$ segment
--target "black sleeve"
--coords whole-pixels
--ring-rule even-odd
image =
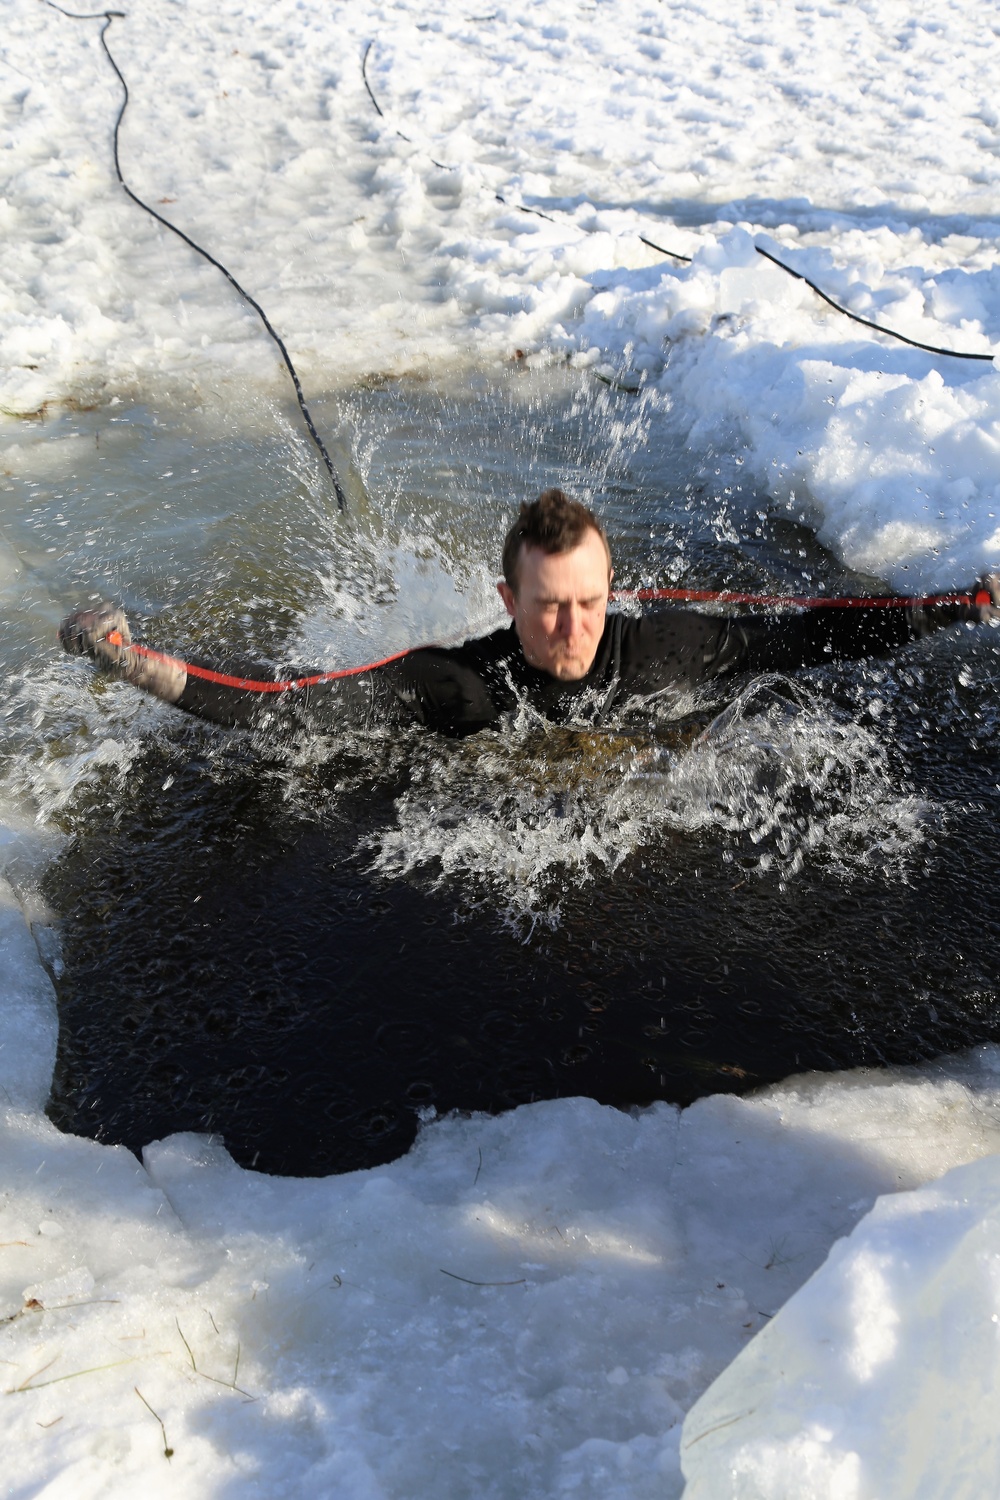
[[[903,602],[895,606],[819,606],[781,613],[721,616],[667,607],[626,623],[622,634],[621,679],[624,689],[640,694],[653,693],[669,686],[693,688],[719,677],[742,672],[788,671],[838,661],[884,655],[943,626],[963,620],[978,620],[978,612],[969,606],[949,604],[928,606]]]
[[[279,725],[318,728],[337,723],[364,725],[371,717],[373,693],[368,673],[308,686],[270,687],[279,680],[273,667],[261,663],[231,662],[210,665],[196,661],[190,663],[186,684],[175,706],[193,715],[219,725],[254,729]],[[290,673],[280,680],[295,683],[312,674]]]
[[[230,727],[267,728],[277,725],[329,730],[344,726],[364,727],[374,723],[417,722],[453,736],[473,733],[497,722],[498,712],[481,673],[461,659],[463,651],[429,647],[414,650],[402,657],[351,676],[275,691],[266,686],[276,681],[275,669],[258,663],[233,663],[207,668],[201,662],[191,664],[207,673],[205,677],[191,671],[176,706],[205,720]],[[310,674],[289,672],[287,680],[295,684]]]
[[[960,621],[980,618],[977,612],[964,604],[922,605],[905,602],[882,606],[839,605],[808,608],[792,614],[743,616],[729,621],[713,664],[712,677],[740,671],[754,673],[786,670],[885,655],[940,628]]]
[[[500,717],[497,703],[480,668],[463,659],[467,652],[462,648],[423,647],[378,670],[374,687],[377,700],[384,716],[393,712],[390,700],[409,718],[447,735],[462,736],[495,725]]]

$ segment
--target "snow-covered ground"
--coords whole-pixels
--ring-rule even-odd
[[[643,1500],[680,1495],[683,1463],[697,1495],[983,1496],[996,1469],[997,1163],[1000,1146],[1000,1055],[994,1049],[917,1072],[803,1077],[745,1100],[715,1095],[682,1112],[664,1104],[631,1116],[581,1099],[544,1102],[505,1115],[429,1121],[408,1156],[387,1167],[318,1180],[269,1178],[242,1170],[210,1138],[180,1135],[147,1148],[142,1166],[126,1151],[62,1135],[42,1115],[54,1045],[54,1003],[19,910],[5,890],[0,938],[5,965],[0,1128],[0,1308],[6,1494],[27,1497],[237,1496],[536,1497]],[[862,1227],[788,1306],[779,1310],[859,1219]],[[748,1413],[754,1438],[735,1458],[742,1489],[725,1477],[730,1448],[745,1441]],[[742,1349],[743,1355],[681,1425],[690,1404]],[[958,1449],[971,1480],[939,1483]],[[978,1162],[929,1189],[905,1192],[969,1160]]]
[[[848,562],[918,588],[959,585],[1000,553],[997,518],[998,385],[992,365],[932,357],[866,333],[754,253],[754,236],[859,313],[927,343],[983,354],[1000,344],[1000,291],[993,271],[1000,172],[1000,29],[988,0],[953,1],[924,18],[902,4],[670,5],[639,0],[508,5],[474,14],[454,0],[304,7],[293,0],[156,5],[140,0],[107,33],[132,93],[121,145],[122,166],[134,190],[204,245],[261,301],[314,392],[376,373],[428,370],[452,362],[564,357],[627,368],[661,384],[688,414],[693,444],[735,440],[779,500],[791,493]],[[160,388],[196,404],[222,389],[236,403],[247,382],[284,390],[285,372],[252,313],[209,266],[132,205],[114,179],[108,137],[122,91],[98,44],[99,21],[69,20],[41,0],[8,0],[3,37],[4,157],[0,259],[1,410],[26,414],[63,400],[91,403]],[[656,254],[639,235],[694,258],[690,267]],[[382,118],[365,92],[361,62],[369,45],[367,72]],[[521,213],[516,204],[552,213],[554,222]]]
[[[125,1152],[59,1135],[43,1115],[54,1051],[54,1002],[15,899],[3,886],[1,1246],[4,1473],[11,1496],[253,1495],[646,1497],[680,1494],[682,1464],[693,1496],[979,1496],[996,1492],[997,1146],[1000,1062],[991,1050],[919,1072],[797,1080],[754,1097],[627,1115],[574,1100],[525,1107],[503,1118],[430,1121],[411,1155],[389,1167],[320,1182],[256,1178],[207,1141],[183,1137],[149,1147],[144,1168]],[[1000,558],[1000,384],[993,365],[930,356],[859,329],[756,255],[756,239],[859,313],[926,342],[982,354],[999,346],[1000,23],[985,0],[953,0],[923,17],[896,0],[840,5],[553,0],[543,6],[440,3],[136,3],[107,33],[132,92],[121,161],[131,186],[227,264],[284,334],[310,394],[334,394],[363,379],[513,361],[572,361],[657,386],[698,448],[739,452],[778,507],[791,499],[844,561],[915,589],[960,585]],[[99,20],[71,20],[40,0],[7,0],[0,46],[4,180],[0,190],[0,430],[4,468],[23,477],[46,457],[22,426],[59,407],[153,398],[252,419],[286,394],[286,374],[253,315],[214,271],[126,199],[113,176],[109,137],[121,90],[98,44]],[[693,258],[689,266],[655,253],[640,235]]]

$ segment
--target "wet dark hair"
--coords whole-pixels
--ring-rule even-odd
[[[604,543],[610,569],[610,551],[604,529],[592,511],[559,488],[548,488],[535,501],[522,503],[517,519],[508,531],[503,547],[502,562],[504,578],[512,590],[516,590],[518,565],[522,548],[526,546],[536,547],[549,555],[569,552],[581,543],[589,529],[595,531]]]

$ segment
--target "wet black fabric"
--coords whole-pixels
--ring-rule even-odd
[[[767,671],[788,671],[835,661],[887,654],[943,625],[979,617],[969,606],[822,607],[772,614],[720,615],[668,606],[635,617],[610,613],[590,672],[577,682],[564,683],[527,664],[513,625],[452,648],[420,647],[402,658],[354,677],[277,694],[227,687],[190,677],[177,706],[217,723],[258,727],[286,717],[321,728],[346,723],[415,721],[448,735],[464,735],[495,726],[524,701],[551,721],[598,723],[633,700],[664,694],[683,695],[715,680]],[[222,668],[241,676],[274,681],[271,670],[242,664]]]

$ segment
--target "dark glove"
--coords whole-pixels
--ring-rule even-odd
[[[984,622],[993,622],[1000,621],[1000,573],[990,573],[978,580],[972,590],[974,604],[978,612],[980,620]]]
[[[75,611],[64,619],[59,626],[59,639],[64,649],[71,654],[86,655],[105,666],[122,667],[132,641],[127,619],[122,609],[108,602],[103,602],[93,609]]]

